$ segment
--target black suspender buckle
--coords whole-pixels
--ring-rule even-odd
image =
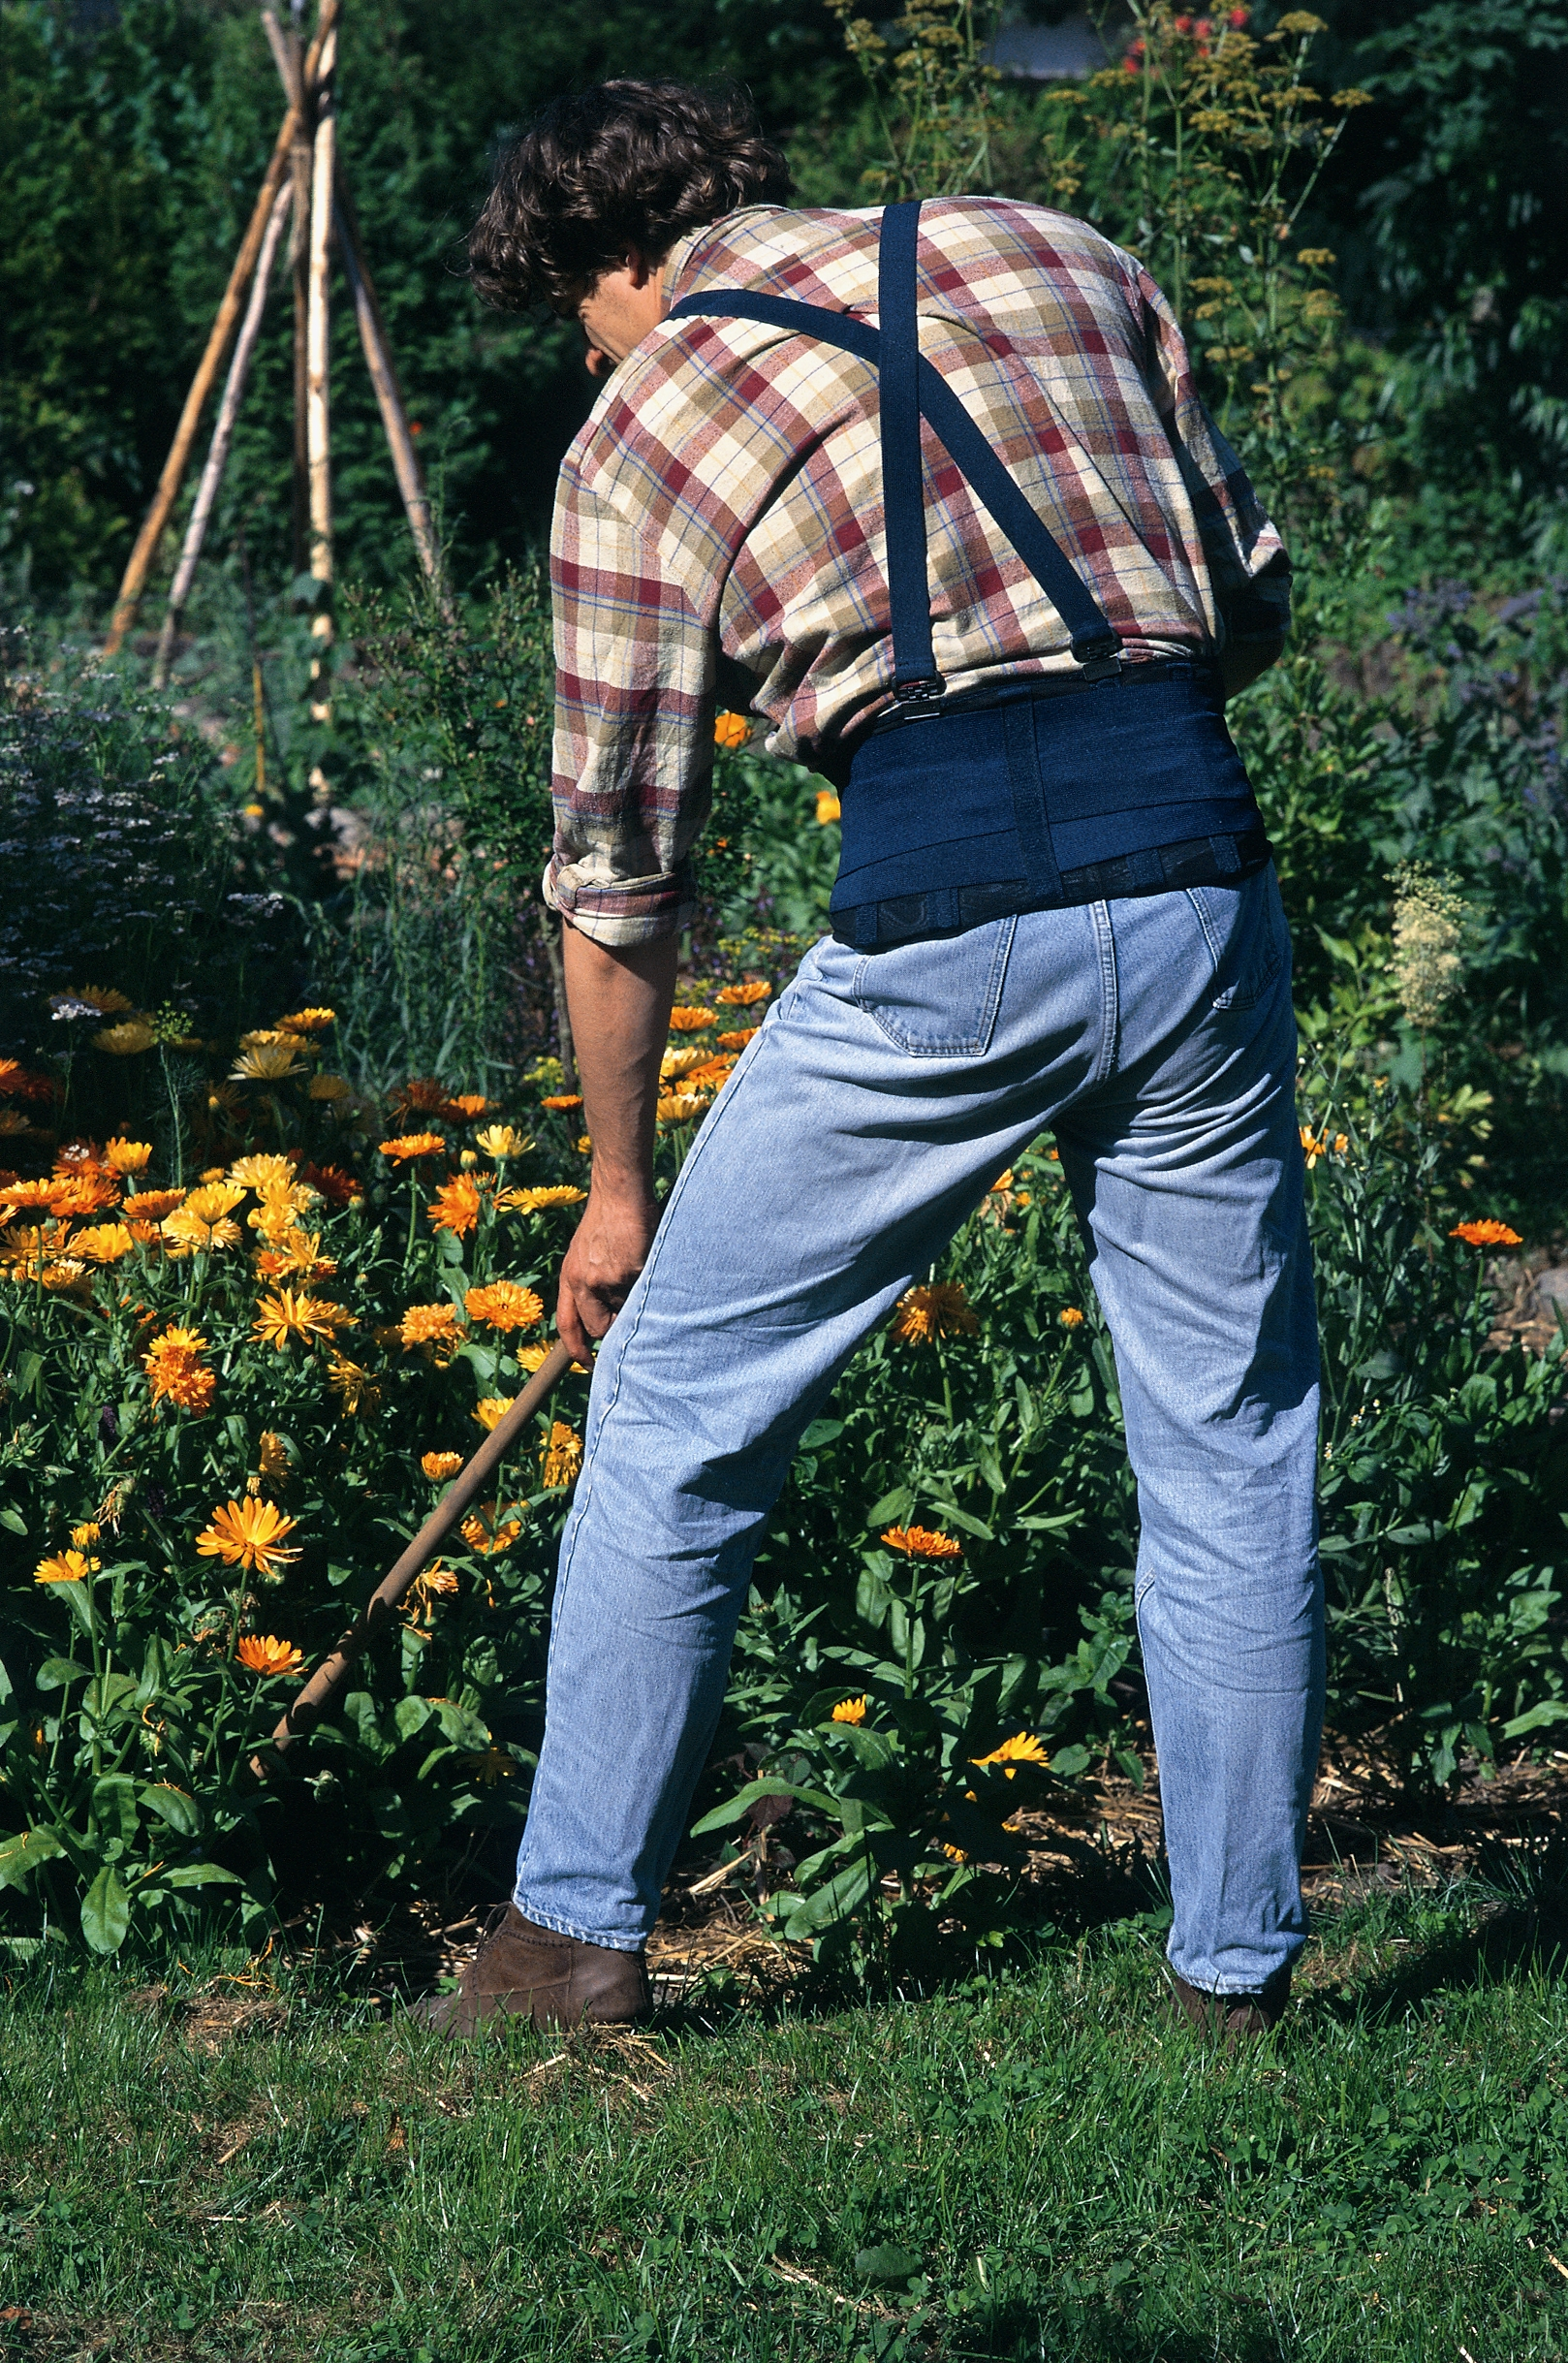
[[[940,676],[928,676],[906,680],[895,680],[894,686],[894,704],[890,711],[910,718],[918,718],[934,710],[946,694],[947,683]]]
[[[1118,640],[1097,636],[1091,641],[1074,641],[1073,652],[1081,667],[1080,679],[1092,684],[1120,678],[1122,671]]]

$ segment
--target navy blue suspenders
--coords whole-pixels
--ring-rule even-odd
[[[832,901],[833,932],[870,950],[1013,912],[1239,876],[1269,858],[1260,817],[1212,689],[1188,662],[1122,664],[1116,635],[1095,598],[951,388],[918,348],[918,200],[885,208],[879,248],[878,329],[847,314],[768,294],[724,289],[682,298],[668,317],[737,318],[782,328],[847,350],[877,370],[894,704],[856,753],[845,783],[843,855]],[[921,420],[928,426],[1061,616],[1079,668],[1072,674],[1004,679],[991,696],[947,698],[932,653]],[[935,733],[900,727],[927,716],[943,725]],[[1137,681],[1141,693],[1125,705],[1119,687]]]

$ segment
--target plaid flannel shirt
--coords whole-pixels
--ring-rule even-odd
[[[545,898],[597,941],[621,946],[672,933],[692,915],[690,854],[709,808],[719,652],[746,669],[770,752],[811,764],[862,731],[890,699],[893,677],[874,371],[853,356],[798,333],[745,321],[689,318],[660,325],[614,372],[563,463],[550,544],[557,677],[553,762],[556,833]],[[1283,633],[1289,616],[1289,560],[1239,462],[1197,398],[1182,335],[1162,295],[1136,262],[1080,221],[1040,207],[987,198],[927,201],[920,219],[920,347],[953,387],[1067,554],[1086,575],[1129,659],[1200,654]],[[1061,618],[925,429],[929,578],[936,665],[952,688],[1075,667]],[[665,267],[667,299],[741,286],[875,319],[880,213],[756,207],[740,210],[676,243]]]

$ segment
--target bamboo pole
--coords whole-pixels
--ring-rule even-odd
[[[181,484],[206,397],[226,358],[295,136],[296,120],[292,107],[283,119],[258,197],[205,347],[192,383],[152,501],[127,563],[103,653],[115,654],[133,623],[156,551]],[[322,18],[305,63],[307,82],[335,22],[339,0],[322,0]]]
[[[318,722],[330,721],[330,705],[327,687],[327,653],[334,637],[331,605],[333,567],[330,457],[329,349],[329,259],[332,228],[336,128],[334,89],[336,32],[330,32],[322,47],[316,80],[317,114],[312,164],[307,355],[307,430],[309,472],[310,545],[309,573],[319,587],[310,632],[319,648],[309,665],[312,685],[311,717]]]
[[[356,211],[340,166],[336,185],[336,215],[340,255],[354,302],[358,327],[409,525],[423,570],[434,583],[441,580],[441,560],[429,502],[370,272],[364,261]]]
[[[263,22],[286,96],[297,111],[298,127],[290,152],[295,200],[289,257],[293,300],[293,367],[294,373],[292,499],[293,572],[297,579],[307,571],[309,557],[309,471],[307,435],[308,241],[312,166],[311,97],[303,83],[302,52],[298,33],[293,27],[285,35],[270,8],[263,11]]]
[[[344,1636],[298,1693],[273,1731],[267,1749],[250,1758],[250,1770],[260,1780],[276,1771],[284,1751],[317,1723],[366,1643],[384,1629],[416,1581],[460,1519],[479,1500],[529,1421],[573,1362],[569,1348],[558,1340],[537,1372],[457,1477]]]
[[[293,198],[293,186],[286,179],[277,191],[252,280],[249,301],[235,348],[214,430],[171,588],[152,677],[156,689],[167,685],[174,643],[198,563],[229,452],[260,329],[276,251]]]

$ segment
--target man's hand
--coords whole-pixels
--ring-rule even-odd
[[[626,947],[603,946],[568,924],[563,930],[563,956],[570,1019],[594,1159],[588,1202],[562,1267],[557,1308],[558,1335],[580,1362],[591,1362],[591,1343],[608,1331],[644,1263],[660,1216],[651,1180],[660,1069],[674,994],[678,945],[673,936]]]

